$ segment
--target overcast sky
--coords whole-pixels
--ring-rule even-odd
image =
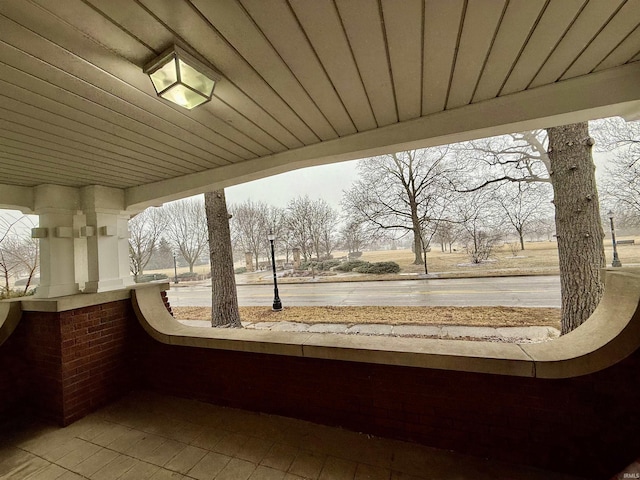
[[[343,190],[347,190],[357,178],[357,161],[352,161],[307,168],[290,172],[231,187],[225,189],[227,204],[234,204],[241,203],[249,199],[253,201],[262,201],[268,204],[279,207],[285,207],[290,200],[299,196],[309,195],[310,199],[324,198],[332,207],[339,209]]]

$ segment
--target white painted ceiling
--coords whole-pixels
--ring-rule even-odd
[[[0,185],[31,187],[46,183],[77,187],[97,185],[126,189],[131,204],[195,192],[218,180],[230,183],[309,164],[341,160],[412,142],[437,143],[457,132],[487,133],[487,127],[532,119],[562,121],[566,112],[583,111],[593,117],[602,105],[638,106],[640,95],[640,0],[0,0]],[[158,99],[141,67],[176,41],[198,53],[223,74],[211,102],[189,112]],[[512,117],[500,119],[503,109],[509,109]]]

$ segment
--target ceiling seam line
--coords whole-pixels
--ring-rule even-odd
[[[59,173],[55,168],[44,168],[30,158],[20,155],[11,155],[0,152],[0,159],[6,160],[12,162],[18,162],[20,163],[13,168],[19,168],[22,166],[29,165],[30,171],[33,172],[39,172],[42,174],[51,175],[55,177],[67,178],[70,175],[66,173]],[[73,174],[72,176],[89,180],[93,177],[83,174]],[[11,168],[10,165],[5,164],[2,168]],[[103,175],[98,174],[98,176],[103,177]]]
[[[26,26],[0,13],[0,15],[4,18],[13,23],[30,32],[34,35],[40,38],[45,42],[65,52],[84,63],[89,63],[87,60],[77,55],[73,52],[55,43]],[[120,100],[125,102],[135,108],[137,108],[144,113],[149,114],[149,112],[144,110],[129,102],[119,97],[117,97],[109,92],[79,77],[73,76],[73,77],[89,86]],[[60,71],[69,76],[71,75],[58,67],[17,47],[0,40],[4,44],[25,54]],[[131,88],[139,92],[144,93],[132,85],[122,79],[103,69],[95,64],[90,64],[96,69],[115,79],[123,84],[127,87]],[[84,33],[68,22],[52,12],[43,8],[39,5],[30,2],[35,6],[63,23],[70,26],[75,31],[86,37]],[[245,148],[241,145],[224,135],[214,131],[218,135],[237,145],[239,148]],[[92,38],[88,37],[87,38],[103,48],[107,48],[105,46],[96,42]],[[155,117],[166,121],[155,114],[150,114]],[[199,135],[193,134],[206,141],[207,140]],[[138,4],[140,3],[136,0]],[[206,128],[204,125],[200,124]]]
[[[92,175],[92,171],[81,171],[73,170],[73,167],[61,168],[58,164],[49,169],[39,166],[39,159],[11,152],[4,152],[0,155],[0,159],[7,160],[11,162],[19,162],[20,165],[16,165],[16,169],[20,166],[29,166],[30,172],[39,172],[42,174],[57,176],[64,178],[71,176],[74,176],[80,178],[84,178],[88,180],[97,177],[111,179],[118,178],[116,179],[126,181],[127,177],[118,177],[108,174],[99,173],[94,170]],[[119,183],[112,180],[111,185],[116,185]],[[6,163],[2,168],[10,168]]]
[[[459,50],[468,6],[468,0],[464,0],[463,7],[460,20],[459,27],[454,54],[449,79],[443,110],[446,112],[449,101],[453,79],[455,73]]]
[[[290,111],[311,133],[318,141],[322,141],[318,135],[296,111],[271,85],[237,50],[225,37],[190,0],[184,0],[197,15],[221,38],[241,61],[245,63],[246,66],[252,70],[255,74],[268,88]],[[302,141],[287,128],[283,125],[280,125],[286,130],[303,145],[306,145]],[[177,36],[177,32],[175,32],[162,22],[165,27],[166,28]],[[185,40],[180,36],[179,36],[183,42]],[[242,91],[238,86],[234,84],[238,89]],[[226,80],[230,81],[229,79],[225,77]],[[188,45],[188,41],[184,43]],[[248,94],[247,98],[251,98]],[[261,106],[260,108],[264,110]]]
[[[618,49],[621,45],[625,41],[633,34],[640,29],[640,25],[637,25],[634,29],[629,32],[624,38],[620,40],[616,46],[592,69],[589,73],[595,72],[600,65],[608,58],[612,55],[614,51]],[[630,57],[626,60],[624,64],[628,63],[640,53],[640,48]]]
[[[125,103],[145,115],[149,115],[160,120],[164,123],[169,123],[169,121],[155,113],[142,109],[141,107],[113,94],[106,90],[80,77],[74,76],[41,58],[35,56],[13,45],[0,40],[5,45],[32,58],[36,61],[48,66],[61,72],[65,75],[74,79],[112,98]],[[20,26],[33,33],[44,41],[51,44],[84,63],[90,63],[83,58],[57,44],[54,43],[9,18],[5,17],[8,20]],[[118,77],[108,72],[93,64],[90,64],[96,69],[114,78],[121,83],[127,88],[130,88],[146,95],[146,92],[142,91]],[[189,121],[193,121],[230,142],[246,150],[246,148],[223,134],[209,128],[200,122],[196,122],[192,117],[186,117]],[[184,127],[178,127],[199,138],[204,141],[215,145],[222,149],[226,149],[210,141],[198,134],[192,132],[188,129]],[[56,87],[60,87],[23,70],[18,70],[25,74]],[[234,129],[239,133],[246,136],[244,133]],[[79,98],[85,99],[84,96]]]
[[[89,125],[57,112],[52,111],[47,108],[39,107],[12,96],[8,96],[3,93],[0,96],[7,98],[35,109],[40,109],[52,115],[56,115],[68,121],[85,125]],[[53,99],[44,96],[38,93],[35,94],[45,99],[50,102],[58,104],[75,111],[79,111],[90,117],[102,122],[113,123],[91,114]],[[151,143],[159,143],[173,150],[180,150],[179,148],[157,141],[153,138],[141,133],[135,133],[135,135],[145,138]],[[120,136],[105,130],[101,127],[97,127],[93,126],[92,128],[99,132],[114,136]],[[163,151],[155,147],[143,145],[150,150],[164,153]],[[199,158],[205,162],[210,163],[208,160],[194,154],[190,154],[191,157]],[[1,79],[0,82],[6,83],[15,87],[23,89],[19,86]],[[185,161],[194,165],[200,165],[194,161],[178,157]],[[229,161],[214,154],[215,157],[228,163]],[[134,143],[136,141],[121,137],[125,141]],[[200,150],[205,150],[198,148]]]
[[[83,3],[88,7],[93,10],[109,22],[116,28],[120,30],[132,38],[151,52],[155,54],[160,54],[156,50],[141,39],[125,28],[121,25],[117,23],[108,15],[90,2],[86,0],[79,0]],[[103,46],[106,48],[108,46]]]
[[[148,165],[152,168],[158,166],[154,164],[144,160],[137,159],[131,155],[119,154],[115,151],[111,151],[105,148],[102,149],[104,150],[120,156],[126,159],[130,159],[134,161],[139,163]],[[61,127],[57,125],[33,117],[20,112],[4,108],[9,112],[16,114],[22,115],[30,119],[34,119],[49,125],[52,125],[62,130],[69,131],[73,132],[73,130],[65,127]],[[111,143],[100,139],[99,138],[89,137],[111,146],[115,146],[116,145]],[[30,129],[39,130],[24,124],[16,122],[13,119],[13,122],[23,126]],[[149,155],[139,152],[135,152],[143,156],[154,158]],[[168,161],[162,160],[163,164],[173,165]],[[83,144],[83,142],[76,140],[72,140],[78,143]],[[174,171],[177,173],[185,173],[187,172]],[[91,145],[84,143],[87,147],[91,147]],[[124,150],[127,148],[120,147]],[[69,138],[68,136],[63,138]]]
[[[282,62],[291,75],[296,81],[309,100],[314,106],[327,123],[337,139],[340,136],[321,108],[320,108],[306,88],[288,64],[280,54],[280,53],[275,47],[254,19],[253,19],[240,0],[235,0],[245,14],[250,20],[256,29],[275,54]]]
[[[352,44],[348,36],[344,22],[337,5],[336,0],[333,0],[332,3],[340,24],[341,29],[345,40],[348,46],[350,56],[355,67],[362,90],[367,100],[367,104],[369,108],[369,111],[374,121],[377,129],[380,126],[374,112],[370,96],[366,88],[362,74],[354,53]],[[359,130],[348,111],[347,112],[357,133]]]
[[[5,144],[5,147],[8,147],[12,150],[16,150],[19,152],[24,152],[24,154],[20,153],[12,152],[8,150],[3,150],[5,153],[23,156],[36,159],[38,157],[28,157],[27,154],[37,155],[38,156],[49,157],[61,162],[69,163],[70,162],[81,166],[81,169],[91,171],[92,167],[95,172],[95,167],[87,163],[81,161],[81,156],[78,160],[68,159],[55,155],[48,155],[39,151],[23,147],[21,149],[9,144]],[[144,176],[132,175],[123,174],[115,165],[111,165],[109,169],[109,175],[123,179],[129,179],[135,177],[139,177],[141,180],[145,178]],[[13,140],[13,139],[5,137],[0,137],[5,140]],[[52,149],[51,150],[59,154],[63,152]],[[31,147],[36,147],[38,145],[26,144]]]
[[[272,139],[276,143],[283,147],[285,149],[289,148],[262,127],[254,122],[248,117],[243,113],[238,110],[222,98],[218,96],[214,93],[214,97],[221,103],[241,117],[245,120],[250,123],[257,129]],[[246,136],[251,140],[272,154],[274,150],[270,148],[260,142],[249,136],[243,133]],[[261,156],[254,152],[252,152],[256,157]]]
[[[560,44],[564,39],[569,31],[573,26],[584,10],[589,1],[590,0],[584,0],[583,4],[565,30],[556,43],[547,55],[529,82],[523,90],[528,90],[535,79],[539,74],[546,64],[549,59],[555,52]]]
[[[77,147],[73,148],[79,152],[89,153],[103,158],[105,163],[110,164],[113,162],[113,166],[117,168],[121,168],[120,166],[121,160],[112,158],[101,153],[94,153],[96,148],[91,149],[87,144],[87,150],[82,150]],[[19,135],[38,140],[43,140],[36,137],[34,137],[28,134],[10,129],[5,126],[3,130]],[[73,147],[65,147],[65,145],[55,142],[51,140],[44,140],[47,144],[51,144],[56,145],[63,148],[71,148]],[[48,133],[39,129],[28,127],[22,124],[17,123],[17,124],[26,128],[30,128],[33,130],[44,133]],[[133,169],[128,169],[128,171],[135,172],[139,170]],[[1,118],[0,118],[0,122],[9,122]],[[73,140],[68,140],[77,143],[84,145],[77,141]],[[99,150],[108,152],[109,151],[101,149]],[[144,169],[146,167],[140,166]]]
[[[580,51],[574,58],[567,68],[562,72],[556,81],[562,78],[567,72],[577,61],[598,36],[608,25],[611,21],[620,11],[628,2],[628,0],[624,0],[618,7],[609,17],[604,23],[592,37],[589,41]],[[604,58],[606,58],[607,54]]]
[[[504,88],[520,59],[530,40],[533,35],[546,11],[551,0],[546,0],[545,4],[541,9],[535,21],[530,29],[528,34],[511,66],[504,79],[500,87],[496,96],[497,97],[501,96],[502,92]]]
[[[301,145],[305,145],[301,140],[268,111],[258,104],[241,88],[227,77],[224,78],[231,85],[252,104],[259,110],[265,113],[274,123],[278,125]],[[174,31],[160,19],[156,16],[137,0],[134,1],[142,8],[170,33],[176,38],[178,38],[186,44],[189,44],[183,40],[181,36]],[[246,137],[250,138],[250,135],[244,132],[236,127],[218,119],[227,126],[226,127],[231,129]],[[214,130],[212,132],[222,136],[228,140],[242,148],[242,146],[233,140],[221,134]],[[211,129],[201,122],[182,114],[191,121],[195,121],[200,125],[205,128]],[[228,45],[228,42],[221,36],[221,37]],[[215,115],[211,115],[216,119]]]
[[[353,127],[357,133],[358,129],[352,117],[334,83],[321,60],[317,51],[314,47],[307,33],[290,3],[289,0],[285,0],[286,5],[296,22],[310,49],[313,53],[319,65],[326,77],[340,103]]]
[[[396,89],[395,80],[393,75],[393,71],[390,58],[390,52],[388,43],[388,39],[386,31],[386,25],[384,20],[384,16],[382,4],[382,0],[377,0],[379,20],[384,42],[387,65],[388,70],[391,82],[396,118],[396,123],[400,123],[400,116],[398,103]]]
[[[499,20],[497,24],[490,44],[481,68],[477,78],[475,84],[469,103],[473,103],[473,100],[476,94],[482,77],[484,73],[489,59],[497,38],[499,32],[502,26],[503,21],[507,10],[510,4],[510,0],[506,0]]]
[[[46,84],[78,99],[89,103],[109,112],[118,117],[122,117],[128,119],[137,124],[153,130],[150,126],[107,107],[58,86],[34,76],[27,72],[20,70],[18,71]],[[59,101],[36,91],[35,94],[47,101],[59,104],[69,109],[80,112],[99,121],[117,125],[117,123],[80,109],[67,103]],[[177,147],[149,136],[145,133],[141,133],[135,130],[123,127],[133,134],[147,139],[153,143],[158,143],[172,149],[181,150]],[[22,90],[26,90],[21,86],[0,78],[0,82],[6,83]],[[209,143],[234,156],[242,157],[212,142]],[[211,153],[202,147],[190,144],[193,148],[205,153]],[[191,153],[190,155],[206,162],[209,161],[204,157]],[[36,106],[13,97],[7,97],[36,108]],[[216,154],[212,154],[231,165],[232,162]],[[170,134],[165,134],[176,140],[182,140]],[[69,120],[73,120],[68,117],[60,115]],[[54,113],[48,110],[44,109],[50,113]],[[1,64],[7,65],[1,62]],[[30,91],[29,93],[35,93]],[[9,65],[8,67],[13,68]],[[156,148],[148,147],[154,149]]]

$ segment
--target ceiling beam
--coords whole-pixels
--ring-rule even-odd
[[[633,116],[640,112],[640,61],[624,66],[493,99],[404,122],[280,153],[163,181],[132,187],[126,190],[127,209],[133,211],[185,197],[250,181],[301,168],[362,158],[401,150],[433,146],[521,131],[572,123],[610,116]]]
[[[12,185],[0,184],[0,209],[4,209],[19,210],[26,214],[33,213],[34,205],[34,191],[33,187],[14,186]]]

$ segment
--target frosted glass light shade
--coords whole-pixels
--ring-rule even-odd
[[[190,110],[197,106],[210,101],[215,84],[220,78],[219,74],[213,69],[200,61],[180,47],[174,45],[144,67],[144,72],[149,75],[158,96]]]

